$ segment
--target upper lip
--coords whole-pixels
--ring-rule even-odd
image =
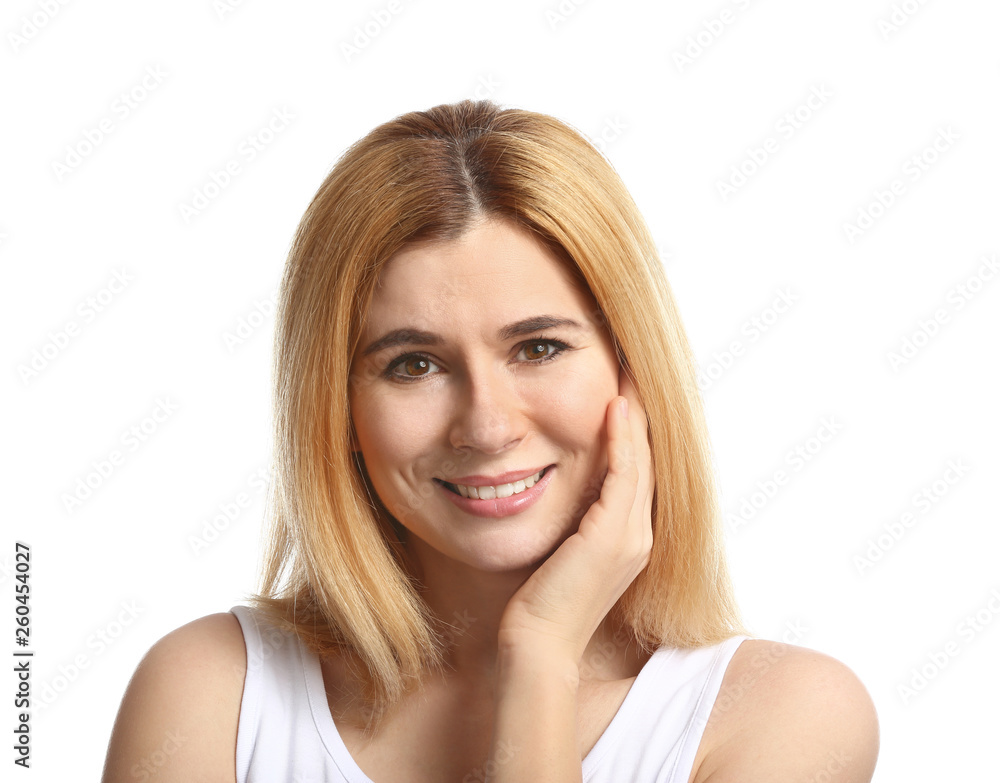
[[[451,483],[460,484],[466,486],[478,487],[485,486],[499,486],[505,484],[512,483],[532,476],[548,467],[548,464],[540,467],[526,470],[515,470],[492,476],[480,475],[480,474],[454,478],[447,480]]]

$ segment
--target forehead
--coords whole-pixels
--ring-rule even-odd
[[[403,249],[390,259],[382,270],[372,301],[365,331],[396,325],[405,320],[407,325],[430,327],[453,321],[466,324],[509,321],[543,312],[583,316],[596,307],[589,290],[579,282],[564,262],[534,234],[504,221],[481,222],[454,241],[413,244]]]

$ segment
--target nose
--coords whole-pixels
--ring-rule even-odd
[[[462,383],[456,385],[455,407],[449,434],[451,445],[458,451],[474,450],[486,454],[497,454],[515,447],[525,436],[528,430],[528,421],[523,409],[523,401],[517,393],[514,379],[501,368],[479,366],[469,368]]]

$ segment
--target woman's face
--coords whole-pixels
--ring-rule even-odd
[[[618,393],[619,367],[612,341],[589,291],[580,289],[557,257],[532,234],[504,221],[483,221],[454,242],[414,244],[396,254],[383,270],[352,366],[350,404],[357,440],[372,486],[390,513],[408,530],[407,548],[422,564],[447,558],[487,572],[535,567],[571,533],[598,494],[606,471],[606,408]],[[545,470],[537,485],[516,481]]]

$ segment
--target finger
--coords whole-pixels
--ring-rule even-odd
[[[640,473],[639,482],[639,497],[651,504],[651,497],[646,497],[652,492],[652,458],[648,427],[648,419],[632,380],[622,368],[619,377],[619,388],[620,394],[629,400],[629,420],[633,453]]]
[[[608,431],[608,460],[609,472],[618,475],[625,473],[634,465],[635,455],[633,443],[634,430],[630,419],[631,415],[629,400],[624,395],[619,395],[609,404],[607,425]]]
[[[600,494],[581,524],[580,531],[592,524],[605,530],[602,534],[616,536],[630,517],[636,490],[638,473],[636,469],[631,427],[622,410],[621,403],[628,401],[620,395],[610,401],[606,409],[607,443],[607,470],[601,488]]]
[[[637,451],[641,451],[644,446],[648,447],[647,428],[648,423],[645,411],[633,381],[622,367],[619,374],[619,394],[626,397],[629,402],[629,420],[632,427],[632,439]]]
[[[647,417],[631,378],[622,370],[619,380],[620,393],[630,400],[629,416],[632,438],[632,444],[638,472],[638,486],[629,518],[629,526],[634,535],[641,537],[644,548],[651,548],[652,540],[652,510],[655,480]]]

